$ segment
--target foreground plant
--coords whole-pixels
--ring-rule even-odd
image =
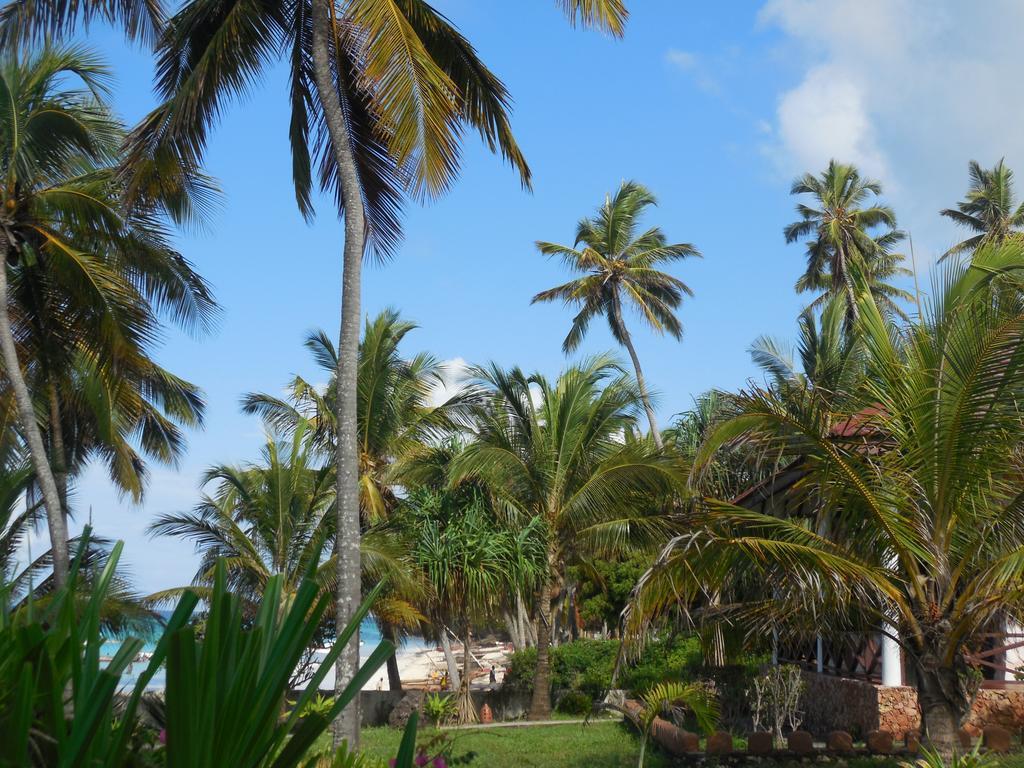
[[[375,650],[352,683],[328,707],[314,706],[318,686],[343,646],[336,644],[308,685],[289,708],[287,700],[289,676],[331,602],[311,579],[303,582],[287,610],[279,610],[282,600],[281,579],[273,576],[268,583],[261,608],[253,620],[245,620],[242,600],[227,591],[225,569],[219,566],[201,636],[189,621],[199,600],[193,592],[184,593],[165,627],[148,662],[131,691],[119,692],[121,677],[143,648],[143,639],[128,636],[108,663],[101,663],[103,605],[112,584],[123,544],[116,544],[86,600],[72,599],[81,571],[84,542],[70,570],[68,585],[38,604],[31,602],[14,611],[5,602],[0,617],[0,765],[63,767],[87,765],[119,766],[160,765],[196,768],[230,765],[275,768],[310,765],[308,754],[314,743],[394,649],[386,641]],[[143,692],[157,670],[166,663],[165,745],[140,723],[139,710]],[[372,594],[353,621],[360,621],[370,609]],[[348,758],[346,749],[332,759],[341,767]],[[411,747],[398,763],[411,766]]]
[[[945,753],[953,750],[979,681],[969,653],[982,646],[985,636],[1024,619],[1024,429],[1019,408],[1024,396],[1024,246],[1010,241],[1000,248],[978,251],[971,265],[947,265],[918,324],[892,326],[863,285],[857,292],[859,320],[855,328],[864,344],[864,374],[835,393],[795,384],[785,392],[755,388],[736,396],[736,415],[714,430],[697,458],[699,467],[723,447],[742,444],[777,455],[801,457],[788,518],[759,513],[711,499],[696,505],[693,531],[676,539],[641,580],[628,621],[633,636],[643,631],[644,619],[672,606],[690,607],[711,589],[730,596],[730,602],[693,617],[711,623],[727,620],[746,627],[750,636],[768,636],[774,631],[806,637],[822,632],[877,631],[897,638],[912,666],[926,738]]]
[[[695,683],[664,682],[654,686],[642,696],[642,708],[639,715],[639,723],[642,736],[637,768],[643,768],[645,760],[646,747],[654,721],[659,717],[667,717],[678,724],[688,714],[692,714],[700,728],[708,735],[712,732],[718,720],[719,713],[717,701],[706,685]]]

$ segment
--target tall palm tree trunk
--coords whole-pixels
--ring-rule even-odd
[[[538,620],[537,639],[537,663],[533,683],[533,690],[529,713],[529,720],[542,720],[549,719],[551,714],[551,666],[550,651],[553,621],[552,606],[553,581],[549,574],[539,593],[537,609]]]
[[[49,428],[51,447],[51,464],[60,502],[61,508],[65,518],[65,526],[68,510],[68,482],[67,459],[62,427],[60,401],[56,385],[53,381],[48,381],[48,394],[50,421]]]
[[[959,732],[961,724],[971,710],[978,688],[968,682],[972,677],[972,672],[959,656],[951,666],[940,661],[946,655],[942,647],[930,647],[926,646],[918,657],[915,666],[915,675],[917,694],[922,717],[923,741],[942,754],[947,756],[960,749]]]
[[[360,526],[358,483],[357,418],[357,375],[360,322],[360,282],[365,243],[365,217],[354,151],[339,92],[342,83],[333,76],[331,62],[334,49],[331,39],[330,0],[313,0],[313,35],[312,48],[314,77],[337,165],[344,207],[344,242],[339,356],[336,376],[337,462],[337,532],[335,545],[338,567],[336,602],[336,620],[339,630],[347,624],[361,603]],[[334,744],[347,740],[350,747],[358,748],[360,719],[358,695],[340,715],[334,726]],[[357,631],[338,659],[335,672],[336,691],[340,693],[357,672],[359,664],[359,635]]]
[[[629,332],[623,324],[622,331],[622,338],[633,364],[642,402],[649,422],[652,437],[656,446],[659,450],[663,449],[663,442],[656,421],[654,410],[651,403],[647,387],[638,356],[633,345]]]
[[[390,691],[402,691],[402,682],[397,660],[397,656],[393,653],[386,661],[386,667]],[[395,628],[391,623],[382,622],[381,633],[383,638],[389,641],[397,647],[398,643]]]
[[[15,395],[18,414],[28,447],[30,457],[42,494],[47,517],[53,560],[53,575],[56,586],[60,587],[66,583],[69,569],[68,554],[68,531],[56,483],[47,458],[47,454],[29,391],[19,362],[9,314],[9,302],[6,266],[10,244],[6,233],[0,227],[0,349],[8,378]]]

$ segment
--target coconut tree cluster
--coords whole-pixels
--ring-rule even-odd
[[[1024,498],[1020,399],[1024,392],[1024,206],[1015,199],[1011,169],[970,162],[968,194],[941,214],[968,235],[944,254],[926,297],[908,290],[902,231],[879,183],[840,161],[794,180],[797,220],[783,229],[784,240],[805,247],[805,264],[794,290],[812,295],[798,319],[797,345],[761,336],[750,350],[765,379],[738,391],[705,392],[664,431],[656,415],[658,389],[645,373],[634,335],[641,328],[681,341],[682,312],[695,291],[678,273],[702,251],[675,237],[676,223],[644,221],[658,213],[653,192],[627,180],[563,238],[536,241],[536,250],[569,268],[569,280],[534,294],[533,303],[559,302],[572,313],[561,351],[574,356],[600,316],[630,364],[605,353],[573,359],[558,373],[482,361],[456,382],[435,356],[407,350],[415,325],[391,309],[367,318],[361,305],[361,269],[365,256],[393,257],[401,243],[403,205],[441,197],[458,178],[465,137],[474,133],[529,189],[533,174],[511,128],[511,94],[452,22],[423,0],[185,1],[168,10],[158,3],[39,0],[0,7],[0,567],[5,616],[29,616],[36,600],[51,601],[73,639],[77,604],[112,632],[154,620],[97,536],[77,543],[68,533],[76,481],[89,463],[104,465],[114,486],[136,502],[145,496],[149,463],[172,464],[184,454],[184,430],[203,425],[202,390],[160,365],[156,351],[168,328],[202,335],[219,312],[211,289],[173,242],[178,228],[204,224],[218,190],[201,166],[222,112],[282,65],[288,73],[288,141],[296,206],[311,221],[318,198],[342,221],[339,326],[311,334],[305,343],[328,383],[295,377],[281,394],[247,393],[241,409],[265,422],[267,437],[258,460],[210,467],[194,507],[158,516],[149,532],[192,542],[201,556],[191,582],[149,597],[151,603],[193,607],[202,597],[237,623],[239,648],[247,625],[273,632],[289,620],[303,632],[289,659],[326,644],[337,667],[334,742],[358,745],[359,620],[370,610],[388,644],[412,633],[437,639],[444,649],[461,721],[473,721],[471,644],[477,630],[503,626],[515,646],[537,648],[531,718],[551,714],[551,646],[580,631],[577,583],[604,563],[652,563],[635,588],[620,630],[641,644],[659,622],[699,629],[710,661],[726,661],[726,634],[747,643],[818,627],[890,633],[910,658],[927,737],[948,749],[970,707],[976,681],[969,656],[997,626],[1024,622]],[[107,65],[75,40],[94,22],[110,23],[154,52],[158,104],[134,127],[115,116]],[[628,16],[623,0],[561,0],[567,21],[622,37]],[[753,512],[736,502],[787,465],[800,470],[786,514]],[[36,523],[46,525],[49,546],[20,560]],[[260,700],[282,743],[290,736],[277,717],[282,701]],[[651,713],[687,694],[667,687],[647,702]],[[402,687],[397,661],[389,658],[389,684]],[[294,674],[270,665],[274,681]],[[463,645],[460,666],[450,641]]]

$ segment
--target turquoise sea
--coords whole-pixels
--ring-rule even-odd
[[[371,618],[366,618],[360,628],[361,650],[361,658],[365,659],[380,643],[381,637],[376,624]],[[123,688],[129,689],[134,686],[139,676],[146,668],[148,662],[142,661],[129,666],[122,678],[121,683]],[[101,651],[101,656],[110,658],[115,654],[121,642],[118,638],[110,638],[104,642]],[[153,677],[147,686],[147,690],[162,690],[165,686],[165,673],[162,667]],[[421,647],[422,641],[418,638],[409,638],[402,647]],[[155,648],[155,640],[146,643],[143,649],[143,653],[151,653]]]

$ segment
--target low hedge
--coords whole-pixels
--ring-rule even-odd
[[[713,680],[719,696],[723,722],[742,721],[746,715],[745,689],[765,659],[751,656],[724,668],[708,668],[704,666],[699,639],[692,635],[676,635],[647,642],[638,661],[623,666],[617,686],[635,694],[641,694],[655,684],[668,680]],[[566,707],[583,707],[583,696],[593,702],[611,686],[611,675],[619,648],[619,640],[582,639],[552,647],[552,689],[559,701],[566,700]],[[506,672],[504,685],[513,691],[532,693],[536,661],[536,648],[530,648],[512,654]]]

